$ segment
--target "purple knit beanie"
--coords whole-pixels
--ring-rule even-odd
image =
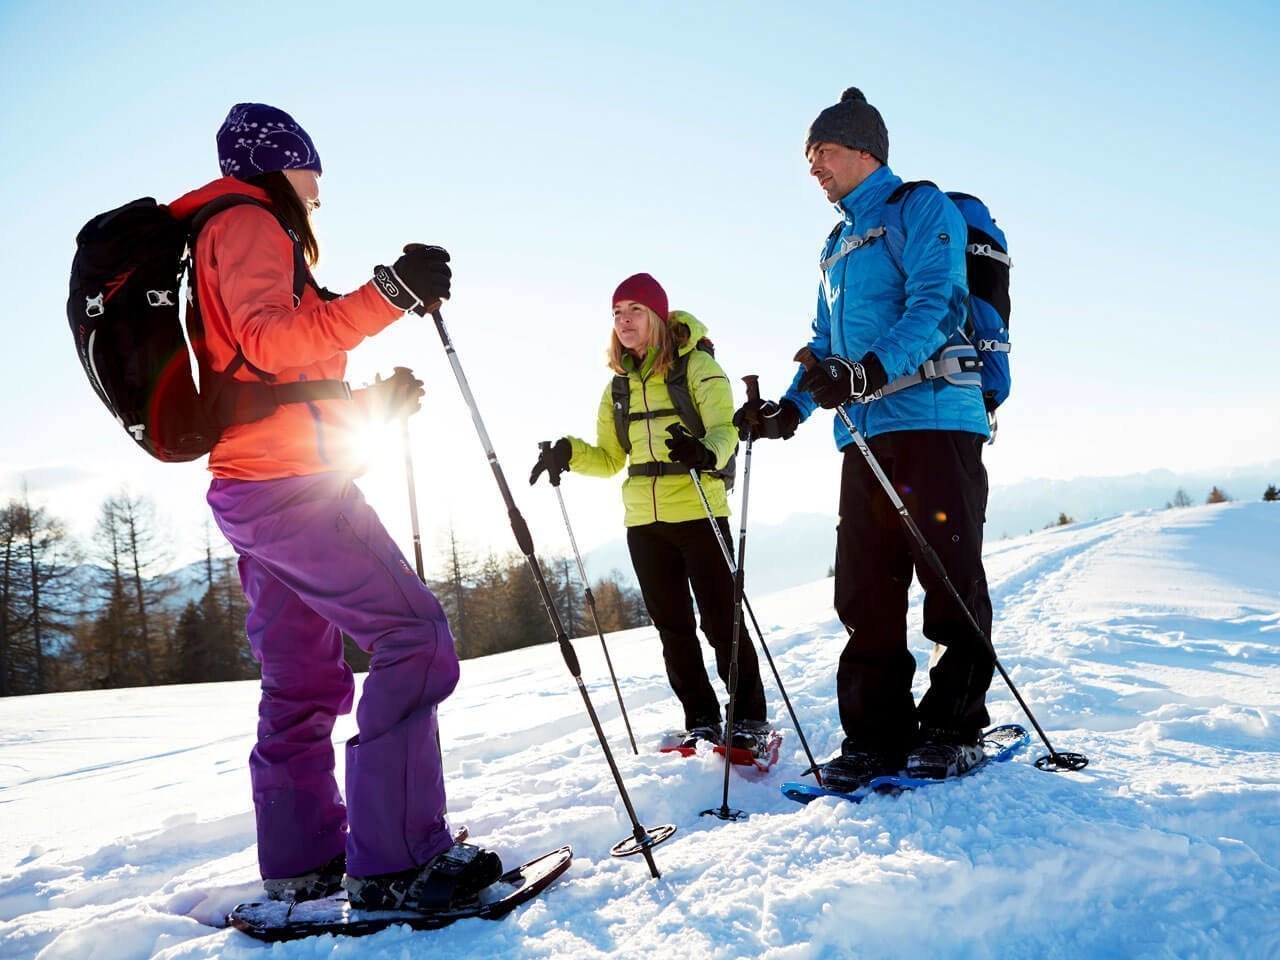
[[[304,169],[322,173],[320,158],[310,137],[289,114],[275,107],[258,103],[239,103],[232,107],[216,136],[219,163],[223,175],[245,180],[259,174],[290,169]]]

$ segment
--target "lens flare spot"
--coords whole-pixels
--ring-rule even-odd
[[[946,512],[942,511],[937,511],[934,515],[935,522],[939,524],[945,524],[948,520],[948,516]]]

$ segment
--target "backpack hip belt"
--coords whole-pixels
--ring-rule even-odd
[[[943,348],[937,356],[926,360],[916,372],[893,380],[876,393],[857,399],[859,403],[869,403],[926,381],[941,379],[955,386],[981,386],[982,361],[976,349],[968,345],[957,345]]]
[[[655,477],[673,475],[688,475],[689,468],[680,463],[674,462],[652,461],[646,463],[629,465],[627,471],[629,476],[640,476]]]

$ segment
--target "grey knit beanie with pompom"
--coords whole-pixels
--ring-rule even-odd
[[[806,156],[814,143],[823,142],[838,144],[853,149],[866,151],[882,163],[887,164],[888,152],[888,134],[883,120],[877,109],[868,103],[862,92],[857,87],[850,87],[841,95],[840,102],[823,110],[809,128],[805,143]]]

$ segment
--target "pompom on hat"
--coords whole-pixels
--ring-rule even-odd
[[[840,102],[823,110],[810,127],[805,142],[805,155],[816,142],[832,143],[869,153],[883,164],[887,164],[889,147],[887,130],[879,111],[867,102],[862,90],[851,86],[842,93]]]
[[[616,305],[619,301],[629,300],[642,304],[651,310],[666,323],[669,315],[667,294],[661,285],[648,273],[639,273],[626,278],[615,290],[610,305]]]
[[[245,180],[259,174],[292,169],[304,169],[322,173],[321,162],[311,137],[286,111],[261,103],[239,103],[232,107],[216,136],[219,163],[223,175]]]

